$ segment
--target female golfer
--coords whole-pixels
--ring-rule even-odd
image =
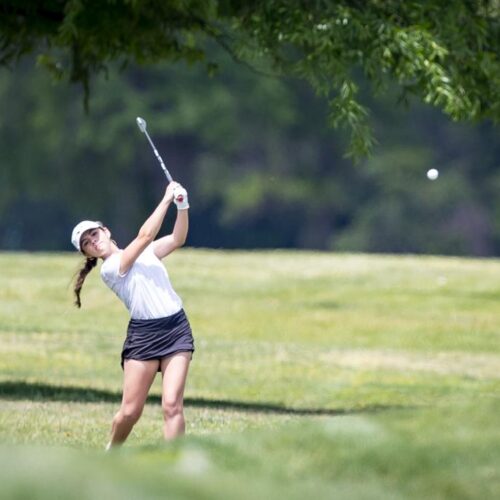
[[[80,292],[86,276],[96,265],[99,258],[103,260],[100,272],[103,280],[125,304],[131,316],[121,356],[124,375],[122,404],[112,422],[111,437],[106,449],[119,445],[125,441],[141,414],[150,388],[157,372],[162,372],[162,405],[164,417],[164,439],[172,439],[184,433],[183,394],[190,361],[194,350],[194,344],[191,329],[180,299],[171,286],[167,272],[160,260],[184,244],[188,229],[188,200],[186,191],[179,183],[171,182],[167,187],[163,199],[141,228],[136,238],[125,249],[120,249],[111,237],[111,233],[102,223],[94,221],[82,221],[72,231],[72,243],[87,259],[77,277],[75,285],[76,305],[81,307]],[[173,233],[155,240],[172,200],[178,207]]]

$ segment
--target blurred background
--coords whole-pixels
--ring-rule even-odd
[[[0,82],[0,250],[54,251],[71,249],[69,238],[72,227],[82,219],[100,219],[110,228],[119,245],[126,245],[158,202],[165,187],[165,178],[144,136],[136,127],[135,116],[145,117],[149,132],[170,171],[189,191],[191,207],[190,246],[218,248],[292,248],[346,251],[492,256],[500,254],[500,131],[489,124],[454,124],[437,110],[414,102],[408,110],[390,97],[374,98],[364,91],[364,101],[373,111],[371,118],[378,143],[371,157],[356,163],[344,156],[347,139],[327,125],[327,104],[303,82],[261,76],[219,54],[222,70],[210,78],[205,69],[180,64],[112,71],[92,83],[89,111],[85,112],[81,87],[54,83],[46,72],[36,68],[34,59],[25,58],[11,71],[1,69]],[[426,171],[437,167],[441,176],[435,181],[427,180]]]

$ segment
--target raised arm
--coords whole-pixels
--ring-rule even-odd
[[[121,275],[126,274],[135,261],[148,245],[152,243],[159,231],[169,206],[173,199],[173,192],[178,183],[172,181],[167,187],[164,197],[154,211],[141,227],[137,236],[122,252],[119,271]]]
[[[188,231],[189,223],[188,212],[189,204],[187,198],[187,192],[180,186],[174,190],[174,200],[177,206],[177,218],[172,233],[153,242],[153,249],[156,256],[161,259],[165,257],[185,243]],[[178,195],[181,194],[182,201],[178,202]]]

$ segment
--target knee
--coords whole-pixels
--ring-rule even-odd
[[[126,422],[130,424],[135,424],[139,419],[142,413],[143,407],[135,405],[123,405],[114,419],[120,422]]]
[[[183,414],[183,405],[182,400],[172,399],[164,399],[162,402],[162,407],[163,413],[165,420],[178,416]]]

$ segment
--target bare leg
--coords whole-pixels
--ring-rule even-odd
[[[184,434],[185,430],[185,425],[183,411],[183,403],[184,391],[188,370],[192,355],[192,352],[182,352],[161,360],[161,369],[163,378],[162,389],[162,405],[164,417],[164,438],[169,440]]]
[[[114,418],[112,424],[111,437],[108,448],[120,445],[124,442],[130,433],[133,427],[140,417],[149,391],[158,369],[158,360],[144,361],[130,359],[124,361],[124,377],[123,394],[121,406]]]

